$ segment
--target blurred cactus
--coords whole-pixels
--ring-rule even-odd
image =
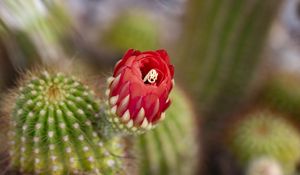
[[[153,174],[158,175],[179,175],[183,174],[187,175],[194,174],[197,157],[197,152],[195,126],[195,115],[189,101],[180,89],[175,88],[171,94],[172,105],[170,107],[166,112],[166,119],[152,131],[150,131],[143,135],[139,136],[135,144],[137,149],[137,153],[136,156],[138,164],[139,172],[138,174],[149,175]]]
[[[295,74],[281,73],[272,78],[268,83],[264,91],[263,92],[263,99],[264,103],[265,103],[271,107],[276,108],[276,109],[293,115],[295,118],[300,119],[298,116],[300,113],[300,108],[299,110],[300,102],[300,82],[299,84],[300,78]]]
[[[1,92],[4,92],[2,91],[7,85],[11,85],[13,83],[12,79],[14,70],[11,60],[10,61],[9,56],[8,49],[7,51],[5,40],[4,42],[3,37],[1,29],[0,30],[0,90],[0,97],[2,93]],[[0,24],[0,29],[2,25],[1,26],[1,21]]]
[[[246,0],[242,1],[238,0],[221,1],[192,0],[187,2],[187,9],[181,38],[178,42],[177,60],[175,60],[175,67],[178,72],[177,77],[193,97],[196,104],[199,115],[205,118],[202,123],[203,129],[203,148],[205,153],[204,162],[214,162],[217,160],[221,160],[224,155],[219,153],[223,146],[219,144],[219,139],[215,139],[219,134],[223,132],[225,120],[235,112],[241,109],[242,105],[246,104],[248,99],[253,96],[254,81],[256,77],[258,68],[271,24],[281,3],[281,0]],[[200,170],[202,174],[208,174],[213,175],[221,171],[221,167],[217,167],[212,163]]]
[[[200,110],[205,112],[205,115],[222,117],[230,111],[237,109],[237,105],[243,98],[248,90],[251,89],[250,83],[253,79],[254,72],[258,65],[266,38],[272,21],[279,6],[281,0],[249,0],[241,1],[239,0],[217,1],[193,0],[188,2],[187,21],[183,33],[183,39],[179,41],[179,46],[181,53],[177,63],[177,70],[182,73],[178,75],[195,97],[200,107]]]
[[[111,49],[123,52],[124,51],[130,48],[133,48],[139,50],[154,50],[158,48],[159,44],[159,35],[158,26],[156,23],[146,11],[133,10],[127,13],[120,15],[116,21],[111,24],[111,28],[104,34],[103,42],[111,48]]]
[[[3,54],[6,53],[5,57],[4,54],[1,59],[6,60],[12,64],[14,68],[21,69],[32,66],[33,64],[41,62],[40,61],[40,57],[39,53],[37,49],[31,40],[25,32],[21,31],[13,30],[10,28],[0,19],[0,38],[2,47],[1,49]]]
[[[27,73],[25,80],[21,81],[19,89],[15,91],[9,101],[5,104],[4,108],[7,118],[11,119],[9,129],[10,145],[9,150],[11,162],[11,168],[25,173],[66,174],[70,173],[75,174],[89,173],[96,174],[115,174],[121,171],[121,160],[119,157],[122,153],[120,140],[112,139],[106,140],[94,131],[94,123],[99,112],[99,104],[90,90],[74,77],[58,73],[58,74],[49,73],[45,70],[42,74],[38,71],[35,73]]]
[[[61,61],[64,56],[63,47],[60,43],[61,35],[67,30],[69,22],[67,17],[65,13],[63,13],[63,6],[59,5],[57,1],[44,1],[30,0],[25,2],[20,0],[14,1],[5,0],[0,2],[0,17],[6,26],[11,30],[15,30],[23,33],[26,37],[30,39],[39,53],[40,57],[44,63],[48,64],[52,64],[59,60]]]
[[[296,167],[297,162],[300,160],[300,137],[298,131],[286,121],[278,114],[265,110],[261,111],[253,111],[246,115],[244,120],[238,123],[237,123],[236,127],[233,132],[232,143],[231,147],[233,152],[238,159],[239,160],[244,163],[247,163],[253,159],[263,156],[267,156],[273,158],[280,163],[285,173],[288,174],[294,172]]]

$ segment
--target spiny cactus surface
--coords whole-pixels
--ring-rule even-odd
[[[267,111],[258,111],[248,114],[246,119],[239,123],[237,127],[234,131],[232,145],[233,151],[238,159],[243,162],[246,163],[255,158],[263,156],[268,156],[274,159],[279,162],[286,173],[290,173],[294,171],[297,163],[300,159],[300,139],[299,134],[295,128],[294,128],[278,114]]]
[[[166,119],[153,130],[139,136],[136,142],[137,153],[136,157],[139,165],[139,174],[148,175],[156,174],[157,175],[179,175],[184,174],[186,175],[193,174],[194,166],[196,161],[197,151],[196,138],[194,125],[195,120],[195,116],[189,102],[179,88],[175,88],[171,94],[172,105],[170,107],[166,112]]]
[[[93,93],[77,79],[63,74],[51,74],[45,71],[43,74],[30,74],[15,94],[15,101],[13,100],[10,105],[14,106],[10,114],[11,121],[10,128],[10,151],[11,165],[12,169],[31,174],[110,174],[116,174],[121,171],[121,163],[120,156],[122,152],[120,140],[113,139],[106,141],[94,131],[93,123],[95,122],[99,111],[99,104],[94,97]]]

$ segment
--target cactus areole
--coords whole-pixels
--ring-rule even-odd
[[[116,65],[114,71],[113,76],[108,78],[108,87],[106,94],[108,97],[108,120],[112,122],[114,127],[130,133],[139,133],[151,129],[160,121],[164,119],[165,115],[165,111],[170,105],[169,93],[173,87],[173,82],[174,70],[173,65],[170,64],[169,56],[165,50],[149,51],[141,52],[136,50],[130,49]]]

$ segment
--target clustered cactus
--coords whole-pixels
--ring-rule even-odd
[[[237,158],[239,160],[245,164],[249,163],[252,160],[261,157],[269,157],[279,162],[282,167],[283,171],[287,174],[294,172],[298,161],[300,160],[300,153],[299,149],[300,145],[300,138],[297,130],[293,127],[285,120],[281,116],[281,115],[267,110],[251,111],[244,120],[239,123],[233,132],[234,132],[232,139],[232,150]]]
[[[170,100],[168,95],[173,86],[173,69],[169,66],[171,77],[161,64],[157,65],[157,59],[144,60],[150,55],[149,52],[138,56],[134,54],[126,58],[128,62],[124,67],[119,67],[121,60],[116,66],[117,70],[109,80],[106,99],[98,101],[93,93],[77,79],[69,75],[46,72],[39,72],[27,75],[5,106],[5,115],[2,119],[9,119],[9,139],[10,167],[25,174],[123,174],[124,163],[121,156],[124,152],[122,139],[115,132],[130,134],[145,134],[137,136],[134,145],[137,149],[138,173],[143,174],[189,174],[186,169],[191,170],[195,153],[192,114],[187,101],[181,93],[175,88]],[[177,64],[181,78],[199,106],[199,110],[204,118],[204,134],[216,129],[221,120],[235,111],[248,95],[257,69],[270,24],[282,0],[250,0],[225,2],[197,0],[192,0],[188,3],[186,22],[178,45],[181,51]],[[299,133],[285,120],[281,119],[279,114],[263,110],[250,112],[234,130],[232,148],[236,157],[248,167],[247,175],[279,175],[292,173],[300,157],[299,148],[300,144]],[[65,54],[62,48],[60,34],[68,31],[67,21],[60,22],[63,16],[52,13],[54,1],[14,1],[3,0],[1,19],[8,27],[12,19],[11,30],[26,34],[26,41],[22,44],[11,42],[12,34],[0,27],[0,34],[5,33],[9,50],[16,53],[16,46],[27,46],[19,53],[15,54],[17,58],[33,60],[40,59],[45,63],[50,63],[52,59],[61,63]],[[123,50],[131,47],[142,50],[155,49],[159,44],[158,23],[141,11],[121,16],[104,35],[103,46],[113,50]],[[289,80],[273,84],[267,91],[266,100],[271,106],[292,114],[299,114],[300,97],[297,83]],[[218,143],[208,135],[203,143],[205,148]],[[38,54],[28,49],[28,41],[37,48]],[[166,74],[170,77],[167,82],[161,83]],[[88,42],[79,48],[87,51]],[[132,56],[136,56],[137,64],[133,64]],[[164,53],[157,53],[167,62]],[[7,139],[2,132],[0,136],[1,140]],[[173,104],[167,111],[171,100]],[[209,153],[206,157],[215,157]],[[0,153],[6,145],[0,148]],[[67,42],[74,40],[69,38]]]
[[[10,148],[11,168],[26,173],[32,174],[36,173],[51,174],[80,174],[84,173],[101,174],[115,174],[121,170],[121,165],[122,143],[118,138],[107,140],[96,132],[93,125],[99,115],[99,103],[91,90],[74,77],[60,73],[54,74],[45,71],[42,73],[29,73],[28,78],[22,81],[20,88],[14,93],[15,99],[8,104],[14,107],[8,117],[11,119],[9,132],[10,144]]]
[[[108,85],[105,99],[99,100],[97,95],[79,79],[71,75],[42,69],[34,72],[27,72],[19,83],[17,88],[8,95],[4,109],[5,115],[1,118],[9,121],[8,134],[9,143],[8,145],[10,170],[27,174],[123,174],[127,172],[139,171],[143,174],[152,172],[156,174],[190,174],[195,161],[194,152],[196,148],[192,119],[194,115],[184,95],[177,89],[170,99],[169,95],[174,85],[173,75],[174,71],[166,51],[162,50],[141,52],[131,49],[125,55],[116,65],[113,76],[108,79]],[[127,149],[132,147],[138,154],[134,162],[139,166],[134,171],[126,166],[131,164],[129,159],[125,157],[130,154]],[[144,133],[147,135],[137,137],[133,145],[128,144],[128,138],[123,135],[135,135]],[[162,126],[147,134],[145,132],[155,128],[166,116],[170,117]],[[155,158],[150,163],[146,161],[151,153]],[[175,104],[166,115],[172,100]],[[188,164],[180,163],[184,159],[193,162]],[[153,171],[153,166],[159,167],[158,171]],[[155,146],[158,149],[143,149]],[[145,171],[145,167],[152,167]]]

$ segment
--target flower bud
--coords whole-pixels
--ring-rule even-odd
[[[108,120],[112,122],[115,128],[130,132],[139,133],[153,128],[157,123],[165,118],[165,110],[169,107],[170,103],[169,94],[173,86],[174,67],[170,64],[169,57],[166,51],[162,50],[141,52],[136,50],[130,49],[116,65],[112,77],[108,78],[108,87],[106,94],[108,97]]]

